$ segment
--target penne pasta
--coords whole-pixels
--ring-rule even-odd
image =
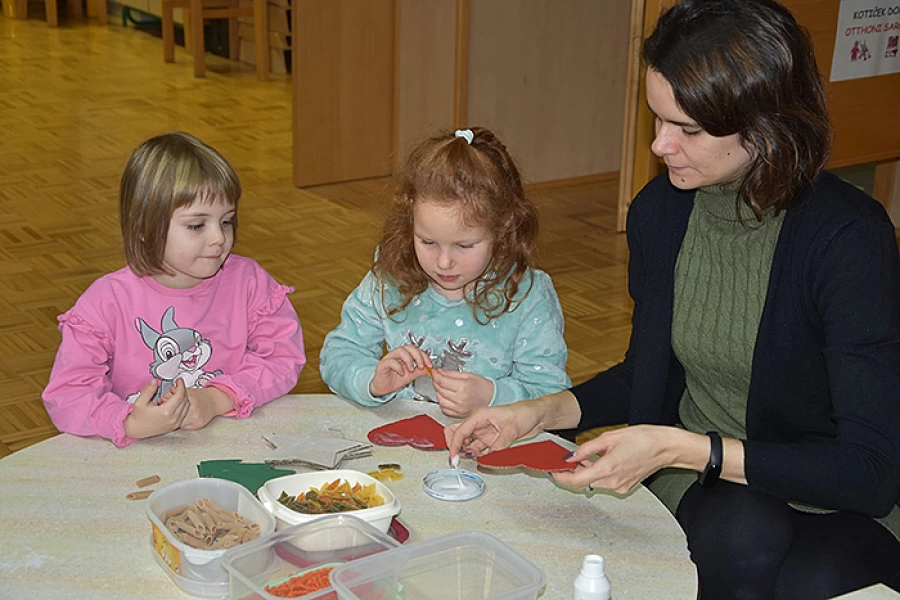
[[[185,504],[167,511],[160,516],[160,518],[164,523],[170,519],[177,517],[183,514],[190,506]]]
[[[201,498],[193,505],[184,505],[166,511],[160,519],[176,539],[191,547],[203,550],[215,550],[231,548],[257,538],[261,529],[259,523],[247,521],[236,512],[223,509],[207,498]]]
[[[160,477],[156,475],[152,475],[154,476],[147,477],[139,480],[135,483],[136,487],[141,488],[157,483],[161,481]]]
[[[152,494],[152,490],[146,490],[142,491],[131,492],[125,496],[127,500],[136,500],[145,499]]]

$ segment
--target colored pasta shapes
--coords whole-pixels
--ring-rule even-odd
[[[231,548],[257,538],[260,532],[260,527],[258,523],[246,521],[239,513],[218,507],[211,499],[201,498],[193,505],[183,505],[170,510],[161,515],[161,519],[169,531],[180,541],[191,547],[202,550],[218,550]]]
[[[331,586],[328,575],[334,568],[328,567],[315,570],[293,577],[282,583],[276,586],[266,586],[265,591],[274,596],[280,597],[291,598],[301,597],[326,588]],[[323,597],[322,600],[337,600],[337,595],[333,593]]]
[[[376,484],[363,485],[358,483],[352,486],[345,480],[337,479],[318,488],[313,487],[308,491],[294,497],[283,491],[278,499],[279,503],[292,510],[305,514],[320,514],[344,512],[365,509],[383,505],[386,500],[376,492]]]

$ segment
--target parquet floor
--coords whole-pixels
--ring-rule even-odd
[[[135,146],[149,136],[167,130],[187,130],[216,147],[234,164],[244,184],[240,238],[235,251],[255,258],[279,280],[297,288],[292,300],[303,322],[309,361],[295,390],[298,394],[328,391],[318,376],[318,354],[325,334],[338,323],[341,303],[369,267],[380,220],[380,207],[390,188],[390,180],[365,181],[300,190],[291,185],[290,85],[285,75],[266,83],[256,82],[253,70],[209,55],[207,79],[193,79],[188,58],[179,48],[176,65],[163,63],[160,39],[112,23],[106,27],[76,21],[51,30],[40,20],[14,21],[0,16],[0,456],[57,434],[40,400],[60,340],[55,321],[95,278],[124,265],[117,216],[117,187],[124,163]],[[553,276],[567,319],[570,374],[577,382],[621,358],[627,343],[631,306],[625,290],[625,237],[614,232],[616,185],[607,183],[535,190],[533,195],[542,215],[541,266]]]

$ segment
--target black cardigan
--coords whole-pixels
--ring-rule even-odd
[[[900,495],[900,261],[893,227],[881,204],[831,174],[822,174],[801,203],[787,212],[775,251],[764,308],[756,340],[746,414],[745,473],[750,488],[787,500],[878,517],[888,514]],[[685,382],[683,369],[674,355],[671,344],[675,264],[692,209],[694,193],[677,190],[664,174],[651,181],[635,198],[629,210],[627,232],[630,253],[629,290],[634,302],[630,345],[623,362],[572,389],[582,409],[580,430],[613,423],[674,425]]]

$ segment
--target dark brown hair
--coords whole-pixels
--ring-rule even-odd
[[[519,287],[529,268],[534,266],[538,232],[538,220],[535,208],[526,198],[518,169],[503,143],[489,129],[472,127],[473,143],[448,131],[427,139],[414,149],[405,163],[385,226],[373,270],[380,280],[395,285],[402,298],[397,306],[384,307],[391,316],[405,309],[413,298],[426,290],[430,280],[419,264],[415,254],[413,206],[418,201],[426,199],[439,205],[457,207],[464,222],[470,226],[484,226],[492,238],[492,258],[484,272],[475,282],[472,301],[473,312],[478,322],[487,322],[505,312],[513,310]]]
[[[120,183],[120,220],[127,264],[139,276],[165,273],[164,256],[170,220],[176,209],[198,202],[211,204],[219,202],[234,206],[235,214],[232,220],[236,240],[237,233],[237,209],[242,190],[237,174],[229,163],[214,149],[189,134],[181,132],[170,132],[152,138],[142,143],[130,157]]]
[[[672,87],[675,99],[682,111],[712,136],[738,135],[752,159],[741,184],[738,199],[752,208],[758,219],[770,207],[777,211],[789,208],[802,200],[811,183],[826,166],[830,150],[831,134],[823,85],[809,38],[788,10],[774,0],[685,0],[661,16],[654,32],[645,42],[643,56],[648,67],[660,73]]]

